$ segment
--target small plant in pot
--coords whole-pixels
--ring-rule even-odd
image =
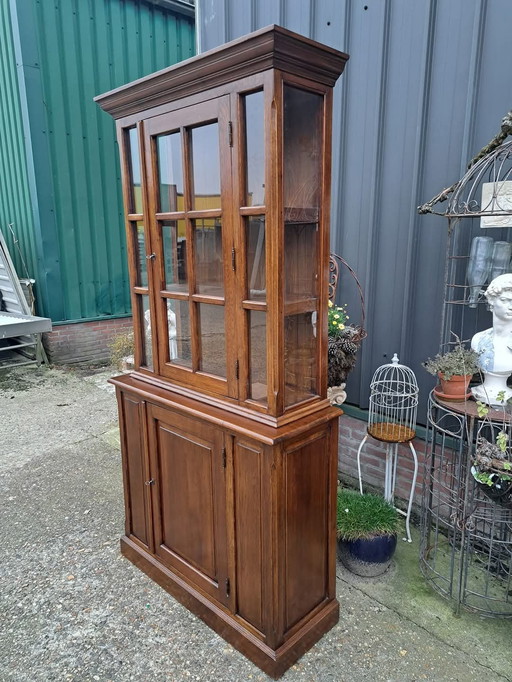
[[[512,454],[509,436],[510,423],[507,419],[507,413],[510,421],[511,399],[505,401],[504,391],[502,397],[503,409],[503,422],[496,435],[491,420],[486,435],[491,434],[491,441],[482,435],[486,426],[485,422],[488,417],[489,407],[478,400],[477,405],[478,416],[484,419],[480,428],[472,463],[471,472],[481,491],[489,498],[501,506],[512,509]]]
[[[480,371],[479,362],[479,353],[471,349],[465,348],[459,337],[454,334],[456,342],[455,346],[449,352],[442,354],[437,354],[433,359],[429,358],[423,365],[428,372],[440,379],[440,386],[434,387],[434,393],[442,399],[456,402],[465,400],[471,395],[468,391],[469,382],[474,374]]]
[[[344,566],[357,575],[368,577],[375,577],[385,572],[389,567],[396,548],[398,527],[398,514],[395,508],[383,498],[377,495],[360,493],[349,489],[340,489],[338,493],[337,506],[337,521],[338,555]]]

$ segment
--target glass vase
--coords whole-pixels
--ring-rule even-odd
[[[469,260],[466,274],[469,287],[469,297],[468,301],[469,307],[474,308],[476,307],[482,288],[487,281],[491,270],[494,240],[490,237],[477,236],[472,240]]]

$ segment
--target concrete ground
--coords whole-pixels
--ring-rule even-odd
[[[0,681],[33,682],[66,681],[95,682],[216,680],[221,682],[260,681],[270,679],[120,555],[118,540],[123,531],[122,483],[115,397],[106,380],[108,374],[76,369],[21,368],[0,372],[0,481],[1,493],[0,540]],[[512,679],[512,624],[510,620],[484,619],[466,612],[456,619],[449,603],[430,590],[419,573],[417,532],[412,546],[401,542],[392,569],[380,579],[357,578],[338,565],[338,591],[341,613],[339,624],[282,677],[283,682],[435,681],[488,682]]]

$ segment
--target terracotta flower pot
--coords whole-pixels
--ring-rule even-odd
[[[440,398],[456,402],[459,401],[461,402],[467,399],[470,395],[468,388],[472,375],[454,375],[448,380],[444,379],[444,375],[440,372],[438,374],[441,386],[434,389],[435,392]]]

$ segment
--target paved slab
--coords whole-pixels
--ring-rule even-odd
[[[236,682],[243,680],[261,681],[270,679],[120,555],[118,540],[123,531],[122,487],[115,396],[106,387],[106,374],[75,370],[21,369],[0,373],[0,578],[0,682],[32,682],[60,680],[116,682],[180,682],[190,680]],[[338,597],[342,608],[339,624],[282,677],[284,682],[457,681],[462,682],[511,680],[512,623],[479,618],[469,613],[454,619],[450,605],[427,588],[418,572],[418,543],[400,545],[395,564],[383,579],[360,579],[338,566]]]

